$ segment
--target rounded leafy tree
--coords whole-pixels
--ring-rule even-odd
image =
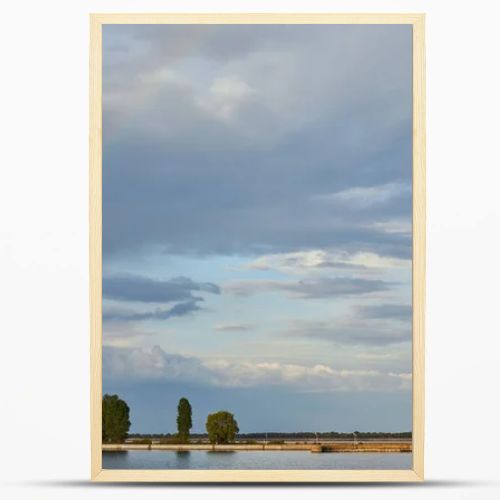
[[[208,415],[206,425],[209,441],[213,444],[223,444],[232,442],[239,431],[238,425],[234,417],[234,415],[226,411],[221,411]]]
[[[103,396],[102,405],[102,439],[103,443],[120,443],[124,441],[126,437],[131,424],[129,418],[129,408],[126,402],[122,400],[116,395],[109,395],[107,394]]]

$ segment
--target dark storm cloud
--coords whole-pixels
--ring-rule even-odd
[[[103,201],[103,254],[140,250],[142,246],[157,245],[172,253],[213,254],[245,254],[331,247],[353,251],[366,251],[407,258],[411,256],[411,239],[405,234],[388,234],[374,228],[373,223],[411,217],[411,26],[258,26],[108,26],[104,27]],[[395,186],[394,192],[387,192],[387,186]]]
[[[395,319],[405,321],[410,321],[412,317],[412,307],[408,305],[388,304],[380,304],[382,305],[362,306],[356,308],[358,315],[363,318],[384,319]]]
[[[289,282],[273,280],[251,280],[230,282],[224,286],[224,291],[241,296],[251,295],[257,293],[280,291],[288,292],[293,297],[311,299],[345,296],[353,296],[388,290],[396,284],[378,280],[370,280],[359,278],[341,278],[325,278],[310,280],[303,280],[295,282]]]
[[[381,280],[369,280],[358,278],[336,278],[328,279],[324,279],[307,281],[301,281],[291,290],[300,296],[306,298],[319,298],[337,296],[348,296],[364,294],[375,292],[384,291],[389,289],[395,285]]]
[[[132,72],[134,68],[144,69],[148,67],[174,63],[183,58],[200,58],[225,62],[240,58],[254,51],[288,49],[302,45],[317,30],[302,26],[298,31],[293,25],[275,25],[270,29],[258,26],[234,25],[171,25],[167,27],[163,25],[104,25],[103,30],[103,48],[108,57],[104,63],[121,70]],[[340,32],[347,28],[338,26],[338,39],[342,38]],[[134,66],[130,66],[130,62],[134,62]],[[363,32],[358,28],[358,32]]]
[[[337,344],[346,345],[381,346],[411,341],[411,328],[396,327],[388,322],[365,321],[357,319],[353,319],[342,322],[312,321],[300,320],[293,322],[288,330],[282,334],[288,336],[293,336],[317,340],[325,341]]]
[[[193,299],[201,300],[191,294],[194,292],[204,292],[214,294],[220,294],[220,288],[216,285],[212,283],[199,283],[185,277],[180,277],[169,280],[156,280],[146,277],[134,275],[119,275],[117,276],[109,276],[103,278],[103,297],[109,299],[124,301],[128,301],[150,303],[156,302],[161,303],[184,301],[193,302]]]
[[[103,321],[137,321],[153,319],[164,320],[174,317],[180,317],[188,315],[192,312],[202,310],[198,303],[204,300],[199,297],[189,301],[179,303],[170,308],[166,309],[158,308],[153,311],[138,313],[118,311],[103,312]]]

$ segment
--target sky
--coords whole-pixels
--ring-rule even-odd
[[[410,25],[104,25],[103,30],[103,392],[119,394],[131,406],[131,432],[174,433],[178,398],[187,396],[193,407],[193,432],[203,432],[207,414],[222,409],[234,413],[241,432],[304,431],[411,431],[412,109],[412,34]]]

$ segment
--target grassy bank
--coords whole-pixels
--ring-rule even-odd
[[[411,442],[407,441],[394,442],[374,441],[366,442],[339,442],[317,443],[291,443],[275,444],[271,443],[241,444],[220,444],[216,445],[206,444],[136,444],[129,443],[121,444],[102,444],[103,451],[157,450],[172,451],[301,451],[324,452],[381,452],[385,453],[389,452],[411,452],[412,447]]]

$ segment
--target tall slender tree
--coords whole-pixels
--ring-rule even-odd
[[[181,442],[186,443],[189,441],[190,430],[192,427],[192,409],[188,399],[182,397],[179,401],[177,409],[178,409],[177,424],[178,433],[178,437]]]

